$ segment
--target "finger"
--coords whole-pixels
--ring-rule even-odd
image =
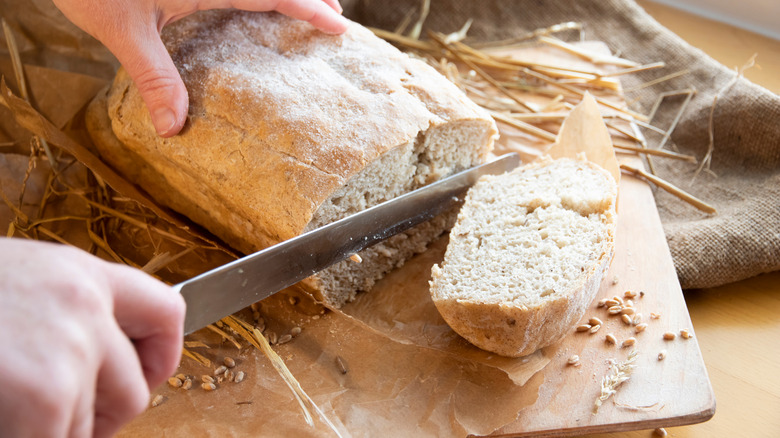
[[[323,32],[331,34],[340,34],[347,30],[349,21],[340,14],[341,7],[336,0],[216,0],[203,1],[201,8],[206,9],[228,8],[232,7],[238,9],[249,11],[266,11],[275,10],[290,17],[308,22]]]
[[[322,0],[335,11],[340,14],[344,13],[343,12],[343,9],[339,2],[339,0]]]
[[[188,95],[184,84],[167,50],[161,40],[155,22],[148,20],[138,29],[122,29],[121,34],[108,36],[102,41],[118,59],[135,83],[145,103],[156,131],[161,137],[169,137],[178,133],[185,123],[188,109]]]
[[[94,428],[95,381],[91,381],[87,388],[81,388],[79,394],[79,398],[76,402],[76,404],[71,422],[70,431],[68,435],[69,438],[88,438],[92,436]]]
[[[343,33],[347,29],[348,21],[342,16],[326,4],[320,1],[287,0],[285,1],[280,1],[275,10],[283,14],[299,20],[307,21],[320,30],[326,33],[335,34]]]
[[[94,428],[92,433],[94,437],[111,437],[127,422],[144,411],[148,404],[150,392],[138,357],[132,344],[122,333],[118,326],[113,325],[106,336],[105,354],[98,373],[94,404]]]
[[[140,360],[142,368],[150,389],[154,388],[170,376],[179,364],[183,339],[183,326],[185,305],[181,296],[168,286],[137,270],[124,266],[112,265],[113,272],[111,276],[114,295],[114,313],[120,328],[132,340]]]

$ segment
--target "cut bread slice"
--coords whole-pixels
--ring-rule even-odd
[[[483,177],[469,192],[452,231],[442,266],[434,265],[432,269],[431,296],[441,315],[454,330],[477,347],[506,356],[516,357],[529,354],[558,340],[581,318],[594,297],[613,254],[617,188],[613,176],[591,162],[563,158],[558,160],[546,159],[502,175]]]

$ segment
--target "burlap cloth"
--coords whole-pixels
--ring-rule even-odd
[[[693,181],[696,165],[670,160],[655,160],[659,175],[712,204],[719,210],[717,215],[706,215],[662,191],[656,191],[656,200],[682,288],[711,287],[780,269],[780,107],[780,97],[741,78],[733,86],[720,95],[714,116],[714,150],[710,173],[703,172]],[[531,30],[569,21],[583,23],[586,38],[605,41],[614,52],[643,63],[663,61],[668,65],[663,72],[653,71],[623,77],[624,87],[629,88],[670,73],[688,69],[688,74],[627,95],[634,108],[646,113],[663,91],[694,88],[697,92],[672,137],[672,148],[703,158],[709,145],[709,115],[715,94],[736,76],[734,71],[721,65],[660,25],[631,0],[432,0],[425,28],[446,33],[459,29],[469,17],[475,19],[469,33],[471,41],[486,41],[521,35]],[[1,12],[21,29],[28,40],[20,41],[23,46],[36,46],[36,40],[61,41],[63,47],[23,47],[26,62],[75,71],[87,70],[109,76],[113,73],[100,66],[109,65],[105,51],[91,39],[78,34],[51,5],[50,0],[31,0],[22,8],[16,0],[0,0]],[[366,25],[394,29],[409,11],[420,8],[421,0],[342,0],[347,16]],[[666,127],[679,106],[663,106],[652,123]],[[658,138],[648,135],[649,145],[657,144]]]
[[[714,117],[714,150],[711,167],[713,174],[703,172],[693,179],[697,165],[670,160],[654,160],[658,175],[712,204],[719,210],[717,215],[704,214],[663,191],[655,190],[656,200],[682,288],[712,287],[780,269],[780,119],[780,97],[742,78],[719,96]],[[457,31],[469,17],[475,19],[469,33],[471,41],[488,41],[522,35],[535,29],[569,21],[583,23],[586,38],[605,41],[613,52],[642,63],[662,61],[667,65],[663,72],[651,71],[622,78],[626,89],[673,72],[688,69],[689,74],[628,95],[634,109],[647,114],[661,92],[694,88],[697,92],[672,137],[673,146],[683,152],[703,159],[709,144],[709,115],[715,94],[737,75],[733,70],[725,67],[663,27],[632,0],[481,0],[431,0],[430,12],[424,28],[446,33]],[[377,1],[373,0],[341,0],[348,16],[366,25],[394,29],[410,9],[419,8],[420,0]],[[662,106],[652,123],[665,128],[680,106]],[[650,147],[660,139],[647,135]]]

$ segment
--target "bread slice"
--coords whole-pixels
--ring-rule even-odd
[[[233,11],[204,11],[165,27],[162,37],[188,89],[190,100],[188,122],[180,135],[165,140],[157,136],[139,92],[124,70],[119,72],[107,94],[97,97],[88,110],[88,127],[103,159],[160,201],[197,222],[240,251],[250,253],[318,227],[485,161],[498,132],[492,118],[433,68],[398,51],[355,22],[340,36],[324,35],[307,23],[276,14]],[[440,218],[364,252],[360,266],[352,262],[339,264],[307,280],[306,286],[336,307],[353,298],[356,291],[369,289],[375,281],[426,245],[447,227],[447,218]]]
[[[430,292],[436,307],[453,330],[478,347],[506,356],[516,357],[529,354],[562,338],[582,316],[594,297],[613,254],[616,213],[617,185],[610,174],[591,162],[565,159],[548,159],[496,176],[485,176],[469,191],[452,232],[442,266],[433,265]]]

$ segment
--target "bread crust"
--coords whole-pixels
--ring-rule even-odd
[[[429,65],[405,55],[354,22],[343,36],[325,35],[304,22],[273,13],[252,13],[237,11],[204,11],[165,27],[162,37],[188,89],[190,102],[188,120],[181,134],[168,139],[158,138],[138,89],[122,68],[108,91],[97,96],[88,110],[88,127],[103,160],[161,202],[203,226],[240,252],[250,253],[285,240],[340,217],[318,216],[319,208],[348,183],[393,151],[412,149],[422,157],[417,165],[425,170],[409,177],[419,186],[485,161],[498,133],[493,119]],[[469,126],[473,142],[453,153],[438,146],[453,131]],[[341,303],[355,291],[339,291],[334,303]],[[402,262],[400,254],[383,265],[394,266]],[[402,247],[393,253],[406,254]]]
[[[610,252],[603,255],[600,264],[592,269],[579,284],[552,301],[545,302],[544,305],[527,308],[478,302],[470,300],[434,299],[434,303],[442,316],[453,330],[479,348],[509,357],[519,357],[531,354],[539,349],[552,344],[563,338],[583,315],[599,289],[602,280],[609,267],[613,252],[610,244]]]
[[[101,156],[116,168],[136,178],[138,183],[157,197],[174,191],[177,199],[168,199],[174,208],[204,225],[240,251],[251,252],[300,234],[319,207],[331,194],[373,161],[392,148],[415,140],[418,135],[459,119],[485,122],[489,141],[471,154],[464,168],[485,159],[496,130],[490,117],[430,67],[405,55],[354,22],[343,36],[324,35],[308,24],[273,13],[261,14],[236,11],[209,11],[173,24],[162,35],[189,91],[190,103],[188,122],[181,134],[165,140],[157,136],[137,88],[124,70],[119,71],[107,96],[107,109],[113,133],[126,149],[100,148]],[[146,172],[134,172],[126,156],[148,168]]]
[[[593,248],[598,256],[578,278],[576,283],[566,291],[557,291],[553,298],[532,306],[486,300],[447,296],[439,288],[443,282],[443,268],[435,264],[432,270],[431,293],[433,301],[443,318],[453,330],[479,348],[510,357],[518,357],[530,354],[563,338],[582,317],[595,296],[610,264],[614,253],[614,238],[616,217],[614,200],[618,194],[613,178],[606,171],[591,163],[587,163],[589,167],[599,171],[612,182],[612,204],[602,215],[602,222],[609,224],[607,235],[599,248]],[[544,160],[526,168],[546,166],[550,161]],[[449,258],[445,255],[445,265]]]

